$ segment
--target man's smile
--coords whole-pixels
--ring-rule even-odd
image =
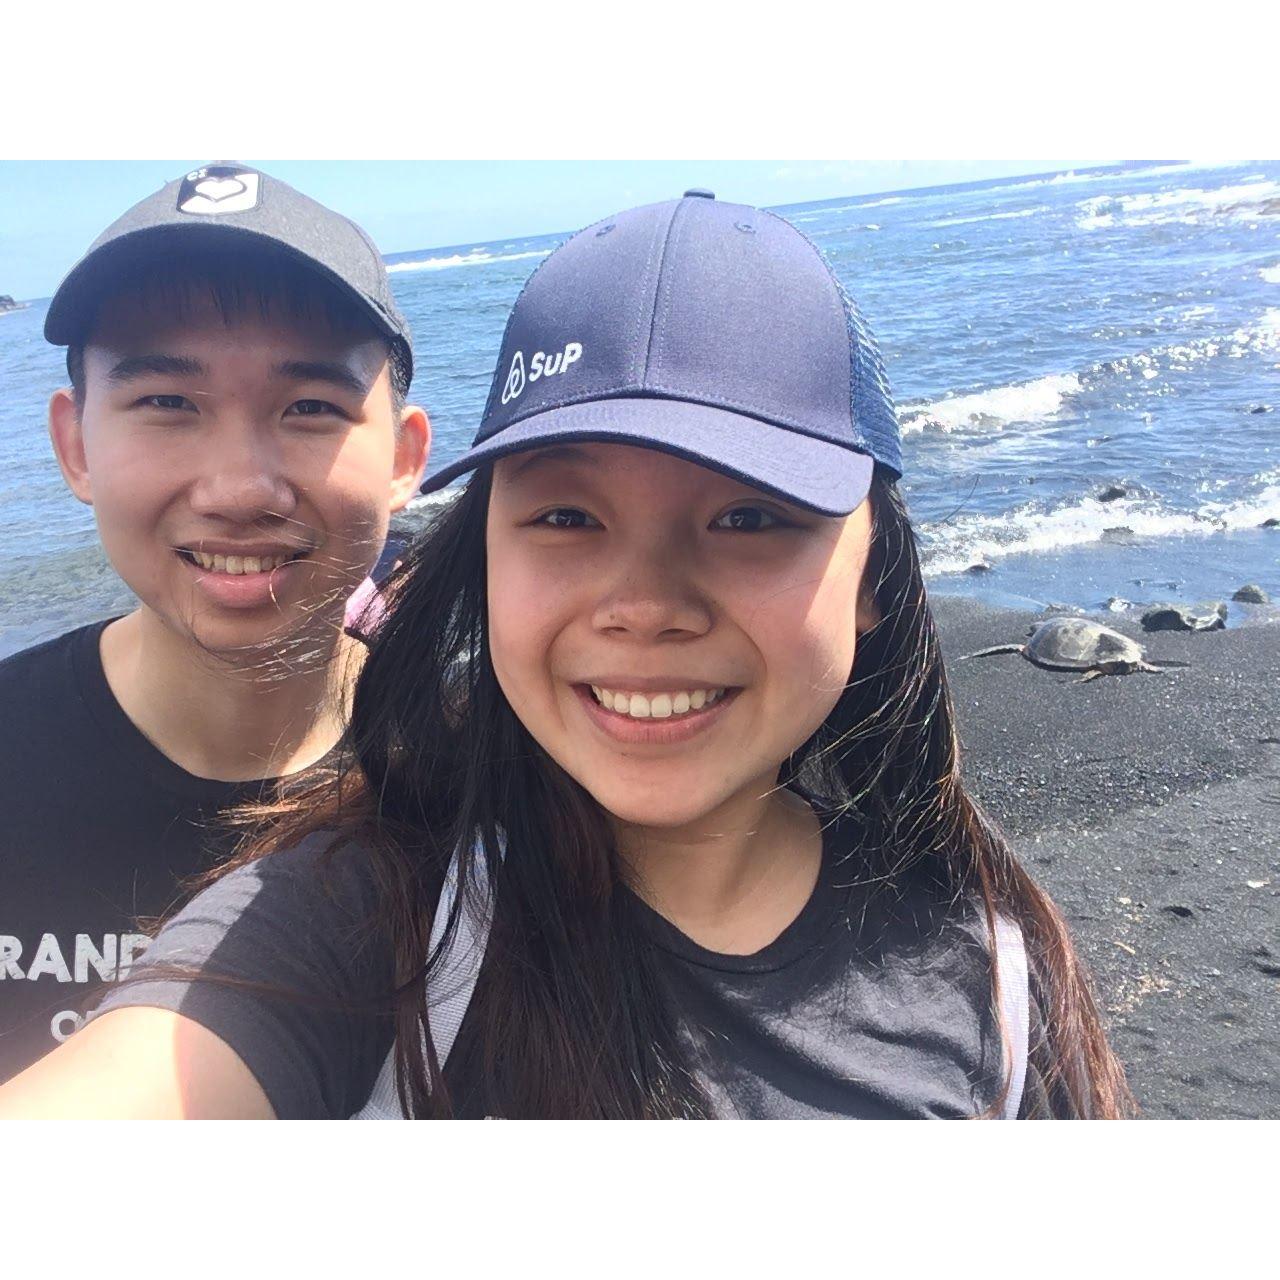
[[[299,548],[267,543],[241,544],[208,540],[200,540],[193,543],[177,546],[173,549],[186,563],[212,573],[238,575],[268,574],[278,568],[308,556],[314,548]]]

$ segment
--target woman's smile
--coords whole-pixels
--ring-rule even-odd
[[[700,686],[692,689],[676,688],[672,691],[650,692],[629,691],[624,688],[614,690],[602,685],[576,683],[571,686],[590,723],[613,740],[628,744],[672,745],[686,742],[720,723],[742,690],[736,687],[709,688]]]

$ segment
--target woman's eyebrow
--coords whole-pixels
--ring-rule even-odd
[[[564,462],[597,465],[596,459],[589,453],[571,445],[563,445],[540,449],[533,452],[516,466],[510,474],[510,482],[523,478],[540,464],[554,462]]]
[[[159,353],[148,353],[124,357],[111,368],[108,375],[109,381],[122,384],[150,375],[189,377],[201,376],[207,373],[206,367],[195,358]]]
[[[355,375],[349,368],[338,362],[319,360],[291,360],[276,364],[272,369],[273,375],[297,381],[314,381],[331,384],[365,398],[372,387],[372,382],[367,383]]]

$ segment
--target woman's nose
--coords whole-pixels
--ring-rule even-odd
[[[667,540],[634,550],[626,559],[596,605],[592,622],[598,630],[627,633],[646,640],[698,636],[706,633],[712,625],[712,608],[707,596],[698,586],[691,571],[691,552],[681,549]]]

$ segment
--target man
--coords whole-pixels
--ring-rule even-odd
[[[241,803],[269,797],[275,782],[325,760],[341,738],[346,699],[363,648],[343,631],[344,604],[380,556],[391,514],[415,495],[431,439],[425,412],[404,402],[413,366],[409,337],[375,247],[357,226],[266,174],[238,165],[210,165],[187,174],[135,206],[101,235],[52,298],[45,326],[47,340],[66,347],[71,386],[54,392],[48,409],[51,440],[67,486],[93,509],[106,554],[140,603],[129,615],[77,630],[0,662],[0,1081],[15,1074],[69,1035],[98,984],[123,977],[147,940],[141,922],[164,913],[228,843],[216,819]]]

